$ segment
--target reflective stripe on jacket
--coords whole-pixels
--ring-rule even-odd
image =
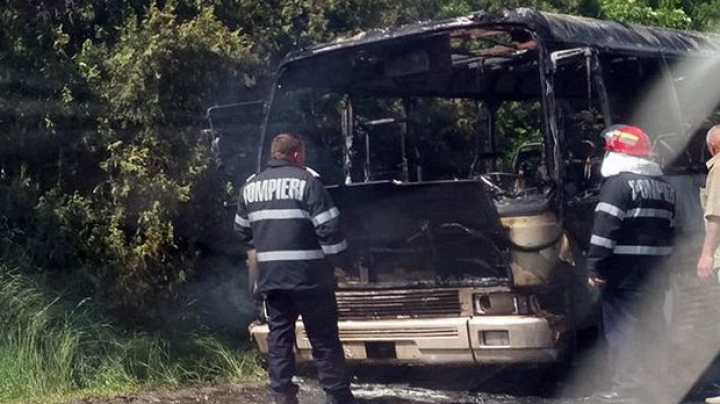
[[[655,263],[657,257],[667,256],[672,253],[673,233],[676,196],[673,187],[660,177],[643,175],[623,172],[608,178],[602,186],[599,201],[596,207],[592,233],[587,254],[587,270],[592,275],[606,277],[612,272],[617,273],[637,266],[642,268],[644,260]],[[612,262],[620,258],[625,268],[615,268]]]
[[[252,243],[256,249],[259,268],[259,292],[264,293],[274,290],[316,291],[320,292],[335,289],[332,266],[345,266],[347,243],[340,229],[340,213],[319,179],[307,170],[286,161],[272,159],[263,172],[248,179],[240,192],[234,228],[244,240]]]

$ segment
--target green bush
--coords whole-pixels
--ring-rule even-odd
[[[210,138],[200,130],[205,126],[204,110],[230,81],[242,83],[241,70],[247,78],[254,62],[249,52],[250,44],[243,36],[228,29],[216,18],[212,7],[199,8],[195,16],[182,19],[170,2],[164,9],[152,4],[142,19],[129,19],[119,33],[117,42],[111,47],[86,42],[76,59],[95,94],[99,96],[105,106],[98,119],[100,130],[106,141],[106,159],[100,164],[107,176],[97,187],[93,197],[104,222],[95,233],[103,248],[108,269],[105,278],[109,306],[135,322],[158,322],[160,302],[176,300],[179,288],[195,269],[195,261],[201,250],[202,236],[228,229],[221,224],[228,220],[221,208],[222,184],[208,193],[215,198],[196,193],[195,186],[209,181],[213,174],[210,163]],[[197,221],[202,210],[217,212],[213,215],[204,215],[205,221]]]
[[[256,354],[238,347],[234,349],[211,337],[198,335],[179,335],[177,341],[169,341],[151,334],[122,332],[90,309],[92,302],[84,301],[70,307],[62,296],[53,296],[23,275],[0,266],[0,395],[0,402],[35,402],[93,395],[104,395],[160,386],[176,386],[182,383],[210,382],[220,378],[232,380],[253,378],[260,373]]]

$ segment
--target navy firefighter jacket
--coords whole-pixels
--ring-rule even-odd
[[[335,290],[333,266],[345,266],[347,243],[340,229],[339,212],[332,199],[318,178],[306,169],[283,160],[271,159],[264,171],[248,179],[240,192],[234,224],[235,229],[245,241],[252,242],[256,250],[259,270],[259,293],[281,290],[289,290],[311,293],[320,293]]]
[[[645,269],[650,269],[663,258],[672,253],[676,195],[674,189],[660,177],[623,172],[608,178],[601,188],[599,201],[596,207],[593,229],[587,256],[587,269],[591,276],[599,276],[608,280],[610,284],[622,283],[622,279]]]

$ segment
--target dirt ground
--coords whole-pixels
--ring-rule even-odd
[[[579,378],[567,377],[567,373],[553,373],[544,368],[479,368],[446,368],[441,372],[419,368],[379,368],[353,369],[354,378],[352,388],[359,404],[598,404],[602,401],[592,395],[598,391],[598,384],[590,381],[597,378],[581,372],[576,367],[574,373],[584,375]],[[160,390],[106,399],[92,399],[75,401],[67,404],[272,404],[273,400],[268,392],[265,381],[248,383],[226,383],[208,386],[192,386],[171,390]],[[300,404],[323,404],[325,399],[312,368],[302,368],[296,381],[300,388],[299,396]],[[715,383],[698,383],[693,392],[684,398],[683,404],[701,404],[706,396],[720,394],[720,386]],[[680,397],[664,401],[670,404],[678,404]],[[660,384],[668,384],[667,380]]]
[[[67,404],[256,404],[267,404],[272,403],[272,399],[263,384],[254,383],[252,384],[226,384],[202,387],[191,387],[170,391],[156,391],[107,399],[93,399],[77,401]],[[478,393],[468,393],[450,392],[402,386],[368,385],[355,385],[354,388],[359,404],[428,404],[433,403],[462,404],[469,403],[506,404],[557,403],[569,404],[574,401],[560,400],[550,400],[533,397],[520,398],[507,395],[493,395]],[[318,386],[313,383],[302,383],[299,398],[301,404],[319,404],[324,403],[324,396]]]
[[[175,390],[159,390],[105,399],[90,399],[74,401],[67,404],[195,404],[199,403],[208,404],[250,404],[271,403],[272,401],[261,384],[257,383],[248,383],[246,384],[222,384],[213,386],[191,387],[182,388]]]
[[[601,402],[591,397],[580,397],[553,399],[534,396],[517,396],[510,394],[496,394],[477,392],[443,390],[415,387],[407,385],[363,384],[354,384],[353,388],[359,404],[560,404],[595,404]],[[263,383],[246,383],[244,384],[224,384],[200,387],[190,387],[169,391],[156,391],[107,399],[93,399],[77,401],[67,404],[269,404],[273,402]],[[324,394],[313,380],[304,380],[300,382],[299,404],[324,404]],[[698,404],[702,401],[685,401],[684,404]]]

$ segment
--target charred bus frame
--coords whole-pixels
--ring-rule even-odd
[[[572,349],[579,329],[597,326],[596,297],[586,289],[582,263],[599,182],[598,167],[602,154],[596,135],[603,126],[619,122],[637,124],[653,135],[658,154],[680,192],[694,193],[702,182],[703,145],[696,135],[700,123],[718,103],[692,103],[693,92],[703,87],[683,87],[686,58],[716,58],[720,41],[712,36],[546,13],[523,8],[497,13],[477,13],[470,16],[359,34],[352,38],[292,53],[280,65],[263,113],[256,169],[262,168],[270,136],[284,127],[272,118],[299,105],[294,92],[304,89],[342,95],[332,98],[339,120],[336,186],[329,187],[350,225],[349,239],[356,256],[356,272],[341,281],[337,294],[341,316],[340,332],[348,360],[363,363],[450,364],[555,362]],[[468,99],[477,105],[477,144],[467,178],[427,178],[417,140],[419,98]],[[498,172],[498,117],[502,102],[534,100],[539,112],[538,132],[541,138],[519,145],[508,170]],[[368,132],[384,126],[399,126],[399,155],[395,177],[382,179],[376,171],[372,156],[374,138]],[[681,208],[680,231],[695,236],[702,227],[699,199],[690,197]],[[362,118],[359,109],[374,110],[368,98],[395,100],[384,111],[396,111],[392,116]],[[267,327],[260,321],[250,326],[251,336],[262,352],[267,352]],[[310,359],[310,345],[301,323],[297,325],[297,352],[300,359]],[[658,99],[650,112],[643,107],[645,94],[651,86]],[[675,260],[678,266],[689,265],[695,254],[689,248]],[[451,268],[464,268],[450,277],[438,273]]]

